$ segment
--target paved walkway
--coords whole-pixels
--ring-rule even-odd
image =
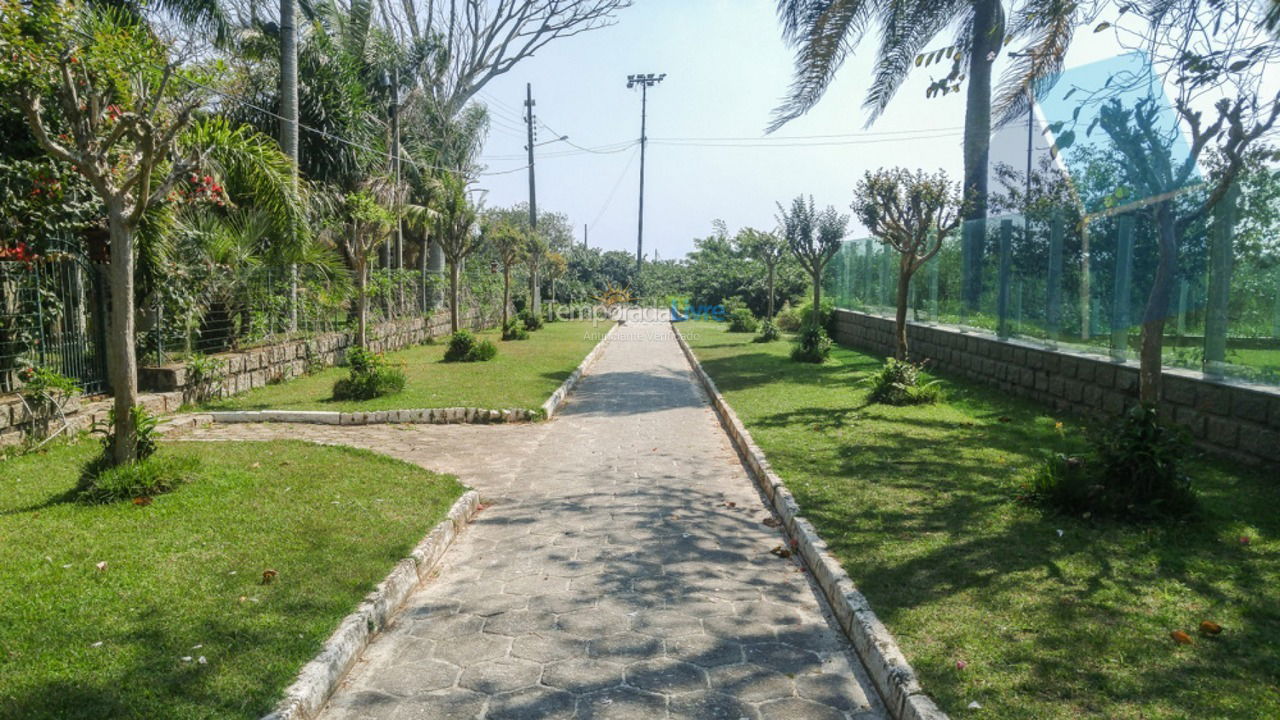
[[[769,514],[692,375],[668,325],[632,321],[620,330],[558,418],[548,423],[505,426],[335,426],[231,425],[197,429],[191,436],[203,439],[301,438],[363,446],[456,475],[481,492],[487,507],[447,553],[439,576],[416,591],[394,624],[375,641],[321,716],[326,720],[657,718],[794,720],[885,717],[868,678],[798,565],[770,554],[783,538],[761,521]]]

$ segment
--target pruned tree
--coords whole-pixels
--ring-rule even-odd
[[[775,285],[778,266],[786,256],[788,246],[787,241],[776,233],[762,231],[751,228],[744,228],[737,233],[736,242],[746,254],[765,264],[767,275],[767,310],[766,319],[772,319],[775,314]]]
[[[1178,272],[1179,250],[1191,228],[1211,215],[1228,197],[1254,143],[1271,134],[1280,115],[1280,93],[1264,96],[1264,72],[1280,60],[1280,48],[1266,30],[1265,9],[1254,3],[1217,4],[1207,9],[1193,0],[1176,0],[1130,9],[1141,14],[1143,30],[1119,36],[1151,59],[1150,71],[1118,76],[1106,87],[1089,95],[1082,103],[1099,105],[1095,123],[1123,158],[1124,180],[1139,201],[1111,210],[1148,213],[1157,229],[1158,263],[1141,321],[1139,402],[1154,407],[1161,399],[1164,329]],[[1173,118],[1163,111],[1161,97],[1152,91],[1127,104],[1120,94],[1152,87],[1152,75],[1173,92]],[[1198,165],[1207,152],[1215,157],[1215,173],[1203,181],[1198,174]]]
[[[450,311],[451,329],[454,333],[461,328],[459,309],[461,271],[463,263],[480,245],[481,237],[475,230],[477,211],[467,196],[466,180],[461,176],[445,172],[441,177],[441,188],[437,209],[434,237],[439,244],[449,266],[450,280]]]
[[[541,273],[551,251],[550,246],[545,237],[534,229],[528,233],[526,240],[526,249],[524,255],[524,261],[528,272],[529,286],[529,309],[536,317],[541,315]]]
[[[357,292],[357,346],[367,349],[368,299],[369,264],[376,251],[385,240],[394,218],[393,213],[381,205],[372,193],[366,189],[345,195],[343,209],[347,222],[341,237],[342,247],[355,276]]]
[[[509,309],[511,301],[511,273],[513,268],[522,262],[526,247],[526,237],[521,229],[504,220],[491,220],[485,232],[485,240],[494,250],[502,267],[503,281],[503,290],[501,315],[503,332],[506,333],[509,325]]]
[[[779,215],[778,220],[789,249],[810,277],[812,284],[814,305],[812,322],[815,327],[821,324],[821,293],[822,279],[826,266],[839,250],[848,225],[849,217],[838,213],[831,205],[820,212],[816,210],[812,196],[806,200],[804,196],[797,196],[792,202],[790,212],[778,202]]]
[[[933,175],[920,170],[912,172],[904,168],[893,168],[867,172],[857,186],[852,207],[857,217],[873,236],[900,255],[896,301],[896,360],[908,360],[908,345],[906,327],[910,281],[915,272],[938,253],[945,239],[961,222],[963,205],[958,184],[952,183],[943,170]]]
[[[552,252],[548,254],[545,268],[551,287],[551,308],[550,313],[554,314],[557,292],[557,282],[566,275],[568,268],[568,260],[564,255],[558,252]]]
[[[256,203],[306,230],[301,201],[288,183],[288,162],[279,151],[248,128],[234,127],[219,117],[195,121],[194,113],[206,100],[204,89],[218,82],[215,73],[185,68],[171,62],[169,49],[152,29],[127,10],[86,8],[72,3],[0,1],[0,94],[21,112],[36,144],[52,158],[75,169],[85,180],[102,206],[109,234],[111,308],[107,358],[114,403],[115,428],[109,460],[118,465],[138,458],[134,408],[138,399],[135,310],[136,239],[141,227],[164,213],[182,197],[209,193],[219,172],[241,172],[252,184]]]

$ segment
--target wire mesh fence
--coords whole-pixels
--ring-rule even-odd
[[[908,318],[914,322],[952,324],[1056,347],[1105,354],[1118,361],[1135,359],[1159,260],[1160,223],[1147,207],[1135,202],[1135,207],[1082,216],[1074,208],[1056,208],[1037,214],[996,217],[960,229],[945,239],[941,251],[914,275],[909,286]],[[1177,260],[1164,327],[1164,364],[1271,385],[1280,385],[1280,255],[1274,250],[1277,238],[1243,238],[1238,225],[1235,194],[1229,193],[1202,221],[1190,224],[1176,240]],[[845,242],[827,269],[826,291],[838,307],[891,316],[895,310],[899,255],[870,237]]]

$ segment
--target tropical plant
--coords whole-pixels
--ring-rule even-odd
[[[345,198],[344,211],[347,221],[346,229],[341,235],[342,247],[355,276],[357,292],[357,329],[356,342],[359,347],[367,347],[369,265],[373,254],[384,241],[393,218],[392,212],[383,207],[368,190],[349,193]]]
[[[818,325],[808,324],[802,327],[797,336],[791,352],[791,357],[794,361],[821,364],[827,360],[832,346],[832,342],[825,329]]]
[[[450,337],[449,343],[443,358],[445,362],[480,362],[492,359],[497,353],[497,348],[490,341],[477,339],[475,335],[468,330],[463,329],[454,332]]]
[[[509,310],[511,302],[511,270],[522,261],[526,246],[526,235],[511,223],[501,220],[491,221],[486,230],[486,241],[493,250],[502,269],[503,283],[501,322],[504,329],[504,340],[509,323]]]
[[[939,252],[945,238],[960,224],[962,209],[959,190],[942,171],[932,175],[920,171],[912,172],[902,168],[867,171],[857,187],[852,206],[858,218],[874,237],[899,254],[895,327],[896,344],[895,357],[899,361],[907,361],[908,346],[906,325],[910,282],[915,272]]]
[[[781,336],[781,332],[776,322],[771,319],[765,319],[760,326],[760,332],[752,341],[763,343],[777,341]]]
[[[767,275],[767,308],[764,316],[767,321],[775,316],[775,282],[778,266],[786,256],[788,247],[786,240],[775,233],[756,230],[752,228],[742,228],[735,238],[735,242],[748,255],[765,264]]]
[[[821,289],[825,267],[838,251],[848,225],[848,216],[839,214],[830,206],[820,212],[816,211],[812,196],[806,201],[803,196],[796,196],[789,211],[778,202],[780,228],[792,253],[811,278],[813,297],[813,325],[820,325]]]
[[[922,366],[908,362],[899,358],[889,358],[883,365],[862,381],[872,387],[868,398],[870,402],[893,405],[933,404],[942,399],[942,391],[937,380],[921,383]]]
[[[455,333],[460,330],[460,284],[462,264],[480,245],[481,237],[475,232],[476,210],[466,195],[466,181],[460,175],[449,173],[441,176],[442,189],[437,208],[438,213],[434,228],[434,235],[444,254],[449,266],[450,278],[449,295],[451,330]]]
[[[403,371],[399,368],[389,365],[383,355],[371,352],[362,347],[355,346],[347,350],[345,359],[350,375],[335,382],[332,393],[335,400],[365,400],[401,392],[404,388],[406,381]]]

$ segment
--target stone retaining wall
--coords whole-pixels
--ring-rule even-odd
[[[1114,416],[1137,399],[1138,367],[1137,362],[1116,362],[1106,357],[1053,349],[1020,340],[1001,340],[988,333],[941,325],[908,324],[908,342],[913,360],[927,360],[931,367],[990,384],[1008,393],[1036,400],[1056,409],[1091,417]],[[1163,378],[1161,412],[1167,420],[1188,426],[1200,446],[1211,452],[1251,463],[1280,463],[1280,391],[1270,387],[1213,379],[1198,372],[1169,368]],[[835,341],[849,346],[886,355],[894,353],[894,320],[846,310],[835,310]]]

